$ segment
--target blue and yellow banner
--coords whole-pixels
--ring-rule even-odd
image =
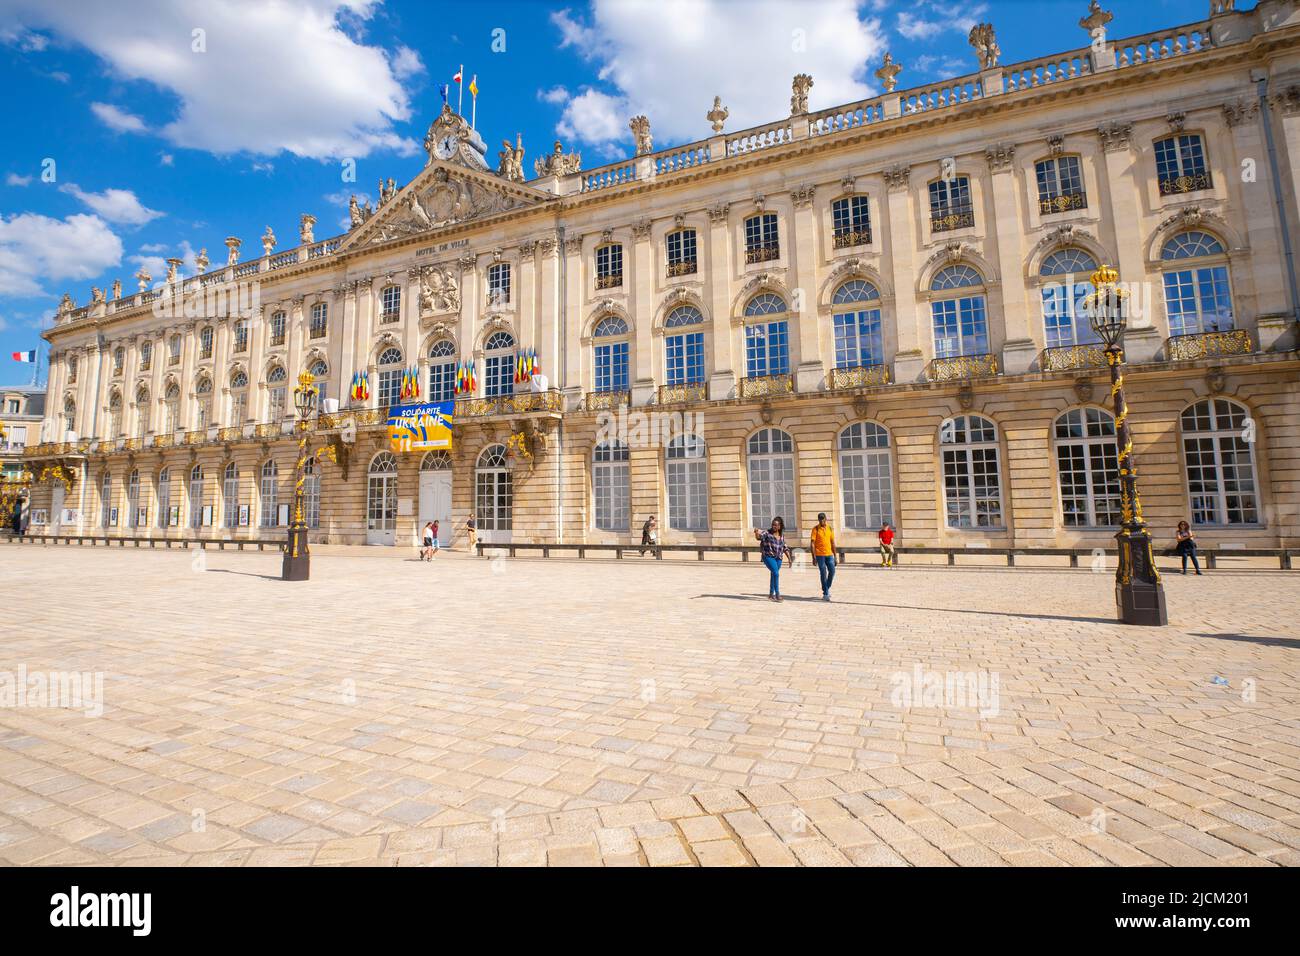
[[[390,444],[394,452],[424,451],[437,449],[448,450],[452,449],[452,432],[454,408],[454,401],[403,404],[390,408],[387,429]]]

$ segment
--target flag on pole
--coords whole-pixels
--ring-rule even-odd
[[[27,351],[16,351],[12,353],[13,360],[25,363],[34,363],[36,360],[36,350],[31,350]]]
[[[470,81],[469,88],[472,97],[471,118],[471,128],[476,130],[476,102],[478,89],[476,81],[476,73]]]
[[[463,66],[453,75],[453,81],[459,84],[462,82],[463,72]]]
[[[463,63],[453,77],[454,82],[458,85],[458,103],[457,114],[463,116],[463,94],[464,90],[463,79]]]
[[[477,97],[478,89],[476,79],[476,74],[474,74],[468,87],[469,91],[473,97]]]
[[[448,84],[442,84],[440,87],[440,94],[444,105],[448,105],[448,100],[449,88]]]

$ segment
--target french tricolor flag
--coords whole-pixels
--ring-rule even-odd
[[[16,351],[12,353],[13,360],[25,363],[34,363],[36,360],[36,350],[31,350],[27,351]]]

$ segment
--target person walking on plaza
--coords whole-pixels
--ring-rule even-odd
[[[835,540],[833,531],[827,522],[825,513],[818,513],[818,523],[811,529],[810,550],[819,573],[823,601],[831,601],[830,590],[836,573]]]
[[[435,523],[431,521],[426,523],[422,531],[421,540],[420,559],[423,561],[431,560],[432,552],[436,538]]]
[[[878,539],[882,563],[882,567],[893,568],[894,564],[895,551],[893,542],[895,533],[891,525],[885,521],[878,532]]]
[[[646,550],[653,547],[658,544],[657,520],[655,515],[651,514],[644,523],[642,529],[641,547],[639,551],[640,556],[644,556]]]
[[[1177,523],[1175,552],[1181,556],[1181,573],[1185,575],[1187,571],[1189,557],[1197,576],[1202,574],[1197,557],[1197,548],[1195,536],[1191,531],[1187,521],[1183,520]]]
[[[471,514],[466,523],[466,528],[469,544],[469,548],[472,554],[475,548],[477,539],[475,515]]]
[[[778,516],[772,519],[770,529],[766,531],[754,530],[755,536],[759,543],[762,560],[770,573],[769,600],[779,602],[783,600],[779,590],[779,575],[783,556],[793,565],[793,553],[786,543],[784,536],[784,522],[782,517]]]
[[[430,535],[430,559],[438,553],[439,549],[439,523],[436,519],[431,522]]]

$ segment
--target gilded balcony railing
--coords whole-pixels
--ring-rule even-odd
[[[1040,215],[1048,215],[1087,208],[1086,194],[1082,192],[1064,194],[1039,200]]]
[[[890,374],[889,367],[884,365],[872,365],[830,369],[828,376],[828,383],[831,389],[845,389],[888,385],[890,380]]]
[[[125,451],[137,451],[142,449],[143,445],[143,438],[127,438],[124,444]]]
[[[620,273],[598,276],[596,280],[596,288],[599,290],[621,287],[623,283],[622,273]]]
[[[172,447],[175,443],[175,437],[174,433],[161,433],[154,436],[154,447],[160,448],[167,447]]]
[[[1096,367],[1106,367],[1106,360],[1102,346],[1095,344],[1074,345],[1045,348],[1040,355],[1039,365],[1040,371],[1064,371]]]
[[[590,411],[607,410],[630,404],[630,392],[626,390],[614,390],[610,391],[599,391],[586,393],[584,402],[585,410]]]
[[[780,374],[763,376],[743,377],[740,381],[740,398],[750,398],[789,394],[793,393],[793,376],[789,374]]]
[[[681,383],[670,385],[662,385],[658,387],[657,398],[657,403],[661,405],[673,404],[704,400],[706,396],[706,387],[704,383]]]
[[[243,432],[242,426],[228,426],[220,429],[218,433],[218,440],[224,442],[231,442],[241,440]]]
[[[1254,350],[1249,331],[1242,329],[1206,332],[1173,336],[1166,341],[1166,358],[1171,361],[1190,360],[1212,357],[1251,354]]]
[[[673,277],[695,274],[697,270],[697,263],[695,259],[690,259],[667,264],[667,277]]]
[[[859,229],[857,230],[845,230],[837,231],[833,237],[833,247],[838,249],[871,244],[871,234],[870,229]]]
[[[746,263],[750,264],[778,259],[780,254],[779,244],[769,244],[748,247],[746,250]]]
[[[975,223],[973,211],[968,209],[964,210],[958,209],[931,217],[931,232],[940,232],[973,227]]]
[[[197,445],[205,442],[207,429],[189,431],[185,435],[185,445]]]
[[[278,422],[273,422],[269,423],[259,423],[255,428],[255,436],[259,438],[271,438],[278,437],[282,432],[282,425]]]
[[[988,354],[957,356],[932,359],[926,370],[926,378],[932,382],[954,381],[980,377],[995,376],[998,372],[996,355]]]
[[[512,395],[475,398],[462,398],[455,401],[454,416],[456,420],[537,412],[559,412],[562,407],[562,395],[558,390],[552,389],[542,392],[524,392]]]
[[[1161,195],[1181,194],[1195,191],[1206,190],[1212,188],[1212,179],[1209,171],[1197,174],[1185,175],[1160,179],[1158,181],[1159,190]]]

